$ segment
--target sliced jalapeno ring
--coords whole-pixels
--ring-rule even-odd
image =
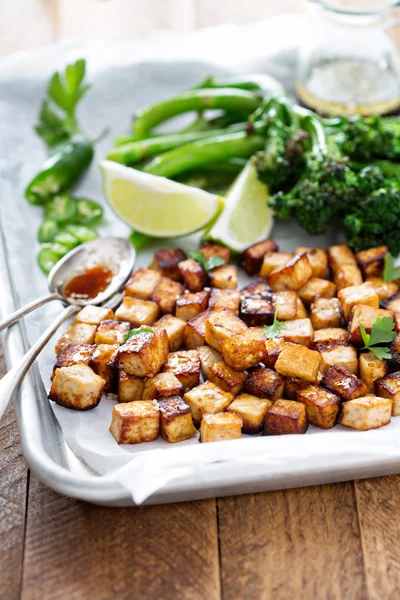
[[[44,273],[48,275],[51,270],[55,265],[69,250],[69,249],[61,244],[57,243],[43,245],[38,255],[37,260],[39,266]]]
[[[60,231],[58,225],[54,220],[50,219],[45,219],[40,226],[38,233],[38,241],[41,243],[46,243],[53,242],[55,237]]]
[[[85,198],[79,198],[76,200],[77,206],[77,213],[76,222],[80,225],[89,226],[93,226],[98,225],[101,221],[103,217],[104,210],[102,206],[96,202],[92,200]]]
[[[75,236],[70,233],[66,231],[62,231],[55,236],[53,241],[62,245],[66,247],[70,250],[74,248],[79,245],[79,241]]]
[[[79,225],[68,225],[65,227],[65,231],[66,231],[78,239],[79,243],[84,243],[91,240],[98,238],[98,233],[93,229],[91,229],[85,226]]]
[[[47,219],[51,219],[60,224],[71,223],[75,221],[77,214],[77,202],[68,194],[63,194],[56,196],[45,205],[45,215]]]

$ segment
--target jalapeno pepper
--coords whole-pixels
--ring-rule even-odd
[[[80,244],[79,240],[69,232],[65,231],[61,231],[61,232],[57,234],[54,238],[54,243],[57,243],[62,245],[69,249],[68,250],[68,251],[74,248]]]
[[[59,232],[59,228],[57,224],[54,220],[50,219],[45,219],[40,226],[38,233],[38,241],[41,243],[46,243],[53,242],[55,237]]]
[[[55,265],[69,250],[66,246],[58,243],[54,243],[50,244],[44,244],[41,249],[39,253],[37,258],[38,264],[42,271],[47,275]]]
[[[94,226],[99,224],[102,220],[104,211],[102,206],[96,202],[85,198],[79,198],[76,200],[77,208],[76,223],[80,225],[89,226]]]
[[[65,227],[65,231],[76,237],[79,243],[84,243],[91,240],[98,238],[98,233],[93,229],[91,229],[85,226],[77,225],[68,225]]]
[[[74,223],[77,216],[77,202],[68,194],[62,194],[56,196],[45,205],[45,217],[54,221],[59,224]]]

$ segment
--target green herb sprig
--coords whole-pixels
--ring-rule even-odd
[[[380,360],[392,358],[389,345],[388,345],[396,336],[396,332],[394,331],[395,325],[392,316],[385,316],[383,317],[377,317],[371,328],[371,334],[367,333],[363,324],[359,323],[362,338],[365,345],[362,349],[365,349],[370,351]]]
[[[124,343],[125,343],[134,336],[139,335],[143,333],[154,333],[154,331],[151,327],[141,326],[141,327],[134,329],[130,330],[126,335],[124,339]]]
[[[286,325],[286,323],[278,320],[277,317],[277,312],[278,308],[276,306],[274,314],[274,319],[272,325],[268,326],[264,326],[264,336],[269,339],[277,337],[281,331],[285,329]]]
[[[395,280],[400,279],[400,268],[395,266],[395,259],[389,251],[385,257],[384,261],[383,282],[390,282]]]
[[[204,254],[200,251],[194,251],[189,253],[191,257],[202,265],[204,269],[207,273],[213,269],[220,266],[224,265],[225,263],[224,259],[218,256],[212,256],[207,260]]]

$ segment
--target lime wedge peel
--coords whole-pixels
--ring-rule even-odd
[[[104,160],[99,163],[102,173],[105,196],[109,205],[120,218],[135,230],[153,237],[174,237],[183,236],[205,228],[215,221],[224,206],[224,199],[219,196],[161,177],[142,172],[108,160]]]
[[[258,180],[256,169],[250,159],[236,179],[225,198],[225,209],[216,221],[204,235],[203,239],[224,244],[234,252],[238,253],[242,252],[250,245],[268,238],[274,223],[272,210],[266,205],[269,195],[267,186]]]

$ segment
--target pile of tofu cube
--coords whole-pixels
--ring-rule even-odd
[[[53,372],[50,399],[67,408],[85,410],[96,407],[104,393],[116,394],[110,430],[118,443],[131,444],[153,441],[160,436],[172,443],[186,440],[200,433],[200,442],[207,442],[240,438],[242,434],[304,434],[310,424],[328,430],[337,424],[359,430],[368,430],[388,424],[392,415],[400,415],[400,334],[391,345],[392,360],[380,360],[371,352],[363,350],[360,323],[369,333],[377,317],[391,315],[398,330],[400,323],[400,297],[398,284],[381,280],[387,246],[374,248],[354,254],[345,243],[327,249],[300,247],[293,253],[281,252],[271,239],[250,246],[240,258],[241,267],[255,280],[238,291],[238,267],[230,263],[230,250],[218,244],[204,243],[199,247],[206,259],[219,255],[225,263],[207,273],[201,264],[177,248],[157,251],[149,268],[141,268],[132,274],[125,288],[125,297],[115,314],[108,308],[85,306],[59,339],[56,347],[57,361]],[[274,313],[285,325],[274,338],[266,337],[264,327],[273,324]],[[124,342],[129,330],[143,327],[128,340]]]

